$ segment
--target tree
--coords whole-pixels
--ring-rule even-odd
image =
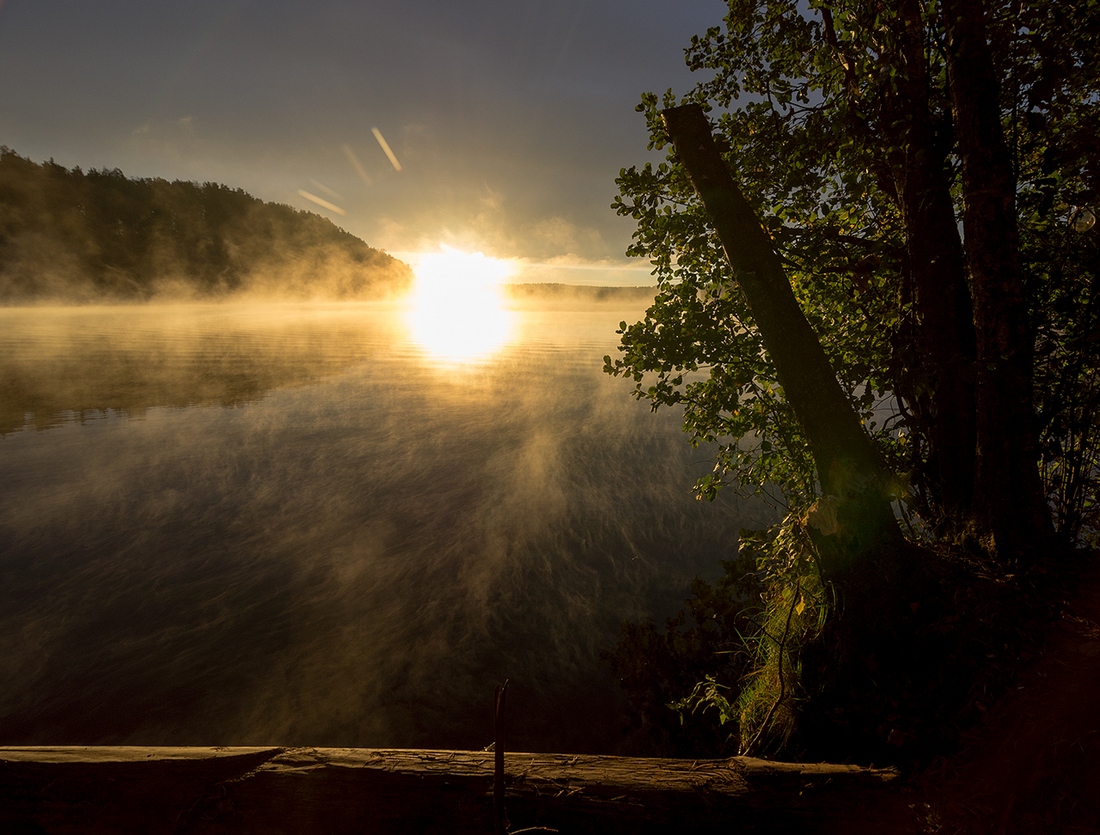
[[[1015,177],[1001,122],[1000,89],[989,45],[982,3],[977,0],[944,0],[942,13],[952,111],[960,163],[967,261],[977,338],[976,459],[973,506],[974,518],[993,533],[1001,550],[1035,556],[1040,548],[1050,547],[1050,522],[1038,476],[1032,389],[1034,334],[1029,327],[1026,294],[1018,253]]]
[[[127,178],[120,170],[69,170],[53,161],[40,166],[0,146],[0,300],[57,299],[146,299],[163,291],[191,293],[200,297],[215,297],[243,289],[280,295],[345,297],[383,295],[406,289],[412,275],[406,266],[317,215],[279,204],[264,203],[241,190],[218,184]]]
[[[1031,375],[1036,337],[1051,314],[1036,287],[1047,267],[1018,243],[1050,224],[1059,198],[1085,202],[1095,197],[1095,164],[1080,146],[1079,125],[1097,110],[1095,76],[1079,31],[1100,26],[1096,2],[1079,9],[1076,34],[1054,39],[1034,27],[1039,10],[991,6],[989,33],[977,2],[948,2],[942,11],[906,1],[893,8],[870,2],[819,5],[806,14],[797,2],[732,0],[726,30],[712,29],[688,50],[689,65],[719,72],[683,99],[725,109],[717,121],[727,158],[786,265],[795,292],[852,402],[870,419],[870,405],[892,396],[899,410],[890,435],[877,434],[888,459],[913,471],[922,519],[939,530],[959,530],[974,521],[993,532],[1025,525],[1020,537],[1002,536],[1006,560],[1029,551],[1019,540],[1043,533],[1046,511],[1037,462]],[[753,484],[775,477],[793,499],[817,488],[786,470],[808,464],[803,436],[786,425],[792,415],[756,383],[776,379],[773,367],[752,358],[759,347],[743,319],[752,315],[740,299],[729,299],[730,271],[677,156],[663,164],[622,171],[617,209],[640,223],[631,253],[652,258],[663,291],[645,321],[625,330],[622,356],[609,370],[628,375],[657,373],[655,385],[637,390],[656,404],[683,403],[694,439],[760,437],[756,451],[723,446],[716,477],[699,485],[705,494],[728,471]],[[643,99],[655,147],[667,141],[655,95]],[[1055,81],[1027,53],[1038,50],[1047,66],[1085,70]],[[1053,181],[1087,180],[1074,196],[1049,194]],[[745,403],[768,400],[767,414],[737,421]],[[1020,123],[1019,100],[1030,95],[1029,132]],[[1046,212],[1037,216],[1031,196],[1037,188],[1046,192]],[[1010,38],[1001,32],[1009,15],[1025,21]],[[683,380],[702,365],[712,370],[709,380]],[[736,330],[732,337],[705,330],[711,323]],[[1003,123],[1007,120],[1016,149],[1009,148]],[[777,443],[783,454],[764,461]],[[1058,140],[1070,125],[1078,135]],[[911,439],[899,446],[897,429]]]
[[[891,567],[900,551],[900,533],[890,508],[888,477],[880,457],[838,382],[815,334],[798,305],[775,248],[752,209],[736,185],[715,146],[708,121],[697,103],[661,111],[666,130],[719,238],[737,286],[755,322],[763,347],[775,367],[775,375],[807,441],[823,497],[817,504],[818,515],[829,519],[808,525],[815,533],[817,562],[823,580],[844,593],[850,604],[858,581],[852,570],[865,576],[871,566]]]
[[[1100,2],[1074,3],[1072,32],[1046,29],[1053,5],[946,0],[938,7],[909,0],[888,4],[866,0],[803,4],[789,0],[730,0],[725,26],[694,39],[687,53],[689,67],[716,73],[682,99],[715,114],[722,155],[763,228],[851,410],[861,418],[882,462],[910,487],[901,510],[913,523],[910,532],[926,541],[967,541],[1009,571],[1049,557],[1052,550],[1051,499],[1064,542],[1096,534],[1080,497],[1096,493],[1096,363],[1075,318],[1051,300],[1087,297],[1086,318],[1095,316],[1096,242],[1053,253],[1044,232],[1068,219],[1068,206],[1095,205],[1100,170],[1080,131],[1098,116],[1097,76],[1086,32],[1100,30]],[[705,498],[730,481],[743,489],[780,489],[789,512],[786,525],[806,525],[837,488],[804,403],[800,405],[782,349],[743,278],[753,270],[722,254],[723,237],[687,173],[693,167],[679,141],[663,163],[623,170],[616,209],[639,223],[630,253],[652,259],[661,289],[644,321],[622,328],[622,354],[606,370],[634,379],[636,394],[658,406],[681,405],[693,443],[718,442],[716,470],[696,486]],[[654,148],[676,138],[677,98],[642,97]],[[1041,379],[1067,377],[1060,394],[1033,391],[1036,372]],[[897,572],[878,580],[883,599],[896,602]],[[812,352],[798,349],[792,362],[807,366]]]

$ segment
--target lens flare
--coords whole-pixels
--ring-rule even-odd
[[[383,151],[397,172],[402,171],[402,167],[393,151],[379,129],[375,127],[371,129],[374,136]]]
[[[484,360],[501,349],[512,335],[514,313],[505,309],[500,286],[512,273],[512,265],[505,261],[490,258],[479,252],[467,253],[444,247],[441,252],[420,254],[414,267],[416,282],[410,300],[407,321],[413,340],[437,359],[460,364]]]
[[[347,158],[352,167],[366,186],[371,187],[373,183],[361,161],[349,145],[345,144],[342,147]]]
[[[303,189],[298,189],[298,195],[320,206],[341,216],[346,216],[347,212],[342,208],[326,200]]]
[[[1096,223],[1096,216],[1088,207],[1080,207],[1073,210],[1071,217],[1071,225],[1075,232],[1083,233],[1092,229]]]
[[[310,178],[310,183],[317,189],[335,200],[344,200],[343,196],[337,192],[315,179]]]

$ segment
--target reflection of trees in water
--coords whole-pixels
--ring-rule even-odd
[[[234,406],[256,401],[275,389],[303,385],[339,372],[400,341],[393,306],[386,303],[237,303],[98,307],[0,308],[0,435],[31,426],[40,430],[95,418],[111,412],[138,417],[155,407]],[[517,285],[508,289],[516,304],[565,311],[579,309],[590,315],[605,300],[628,304],[649,301],[653,291],[642,288],[564,287],[560,285]],[[598,333],[612,332],[604,321]]]
[[[362,321],[344,318],[306,318],[258,307],[250,314],[244,309],[225,308],[222,312],[192,308],[116,308],[104,311],[85,309],[8,309],[0,313],[0,435],[31,425],[40,430],[113,412],[139,417],[152,407],[235,406],[258,400],[274,389],[302,385],[340,371],[370,355]]]

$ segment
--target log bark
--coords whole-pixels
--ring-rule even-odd
[[[378,749],[264,748],[53,747],[49,748],[0,748],[0,832],[99,833],[480,833],[492,832],[494,754],[489,752]],[[738,832],[874,833],[904,831],[912,825],[907,796],[893,770],[829,764],[789,764],[746,758],[700,761],[531,753],[507,755],[505,800],[512,831],[542,826],[572,833],[695,833],[717,827]]]

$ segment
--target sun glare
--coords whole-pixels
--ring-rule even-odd
[[[408,315],[408,323],[413,339],[437,359],[457,363],[477,362],[502,348],[511,334],[513,314],[504,308],[500,287],[513,270],[508,262],[488,257],[481,253],[467,253],[444,247],[441,252],[421,254],[414,265],[416,279]]]

